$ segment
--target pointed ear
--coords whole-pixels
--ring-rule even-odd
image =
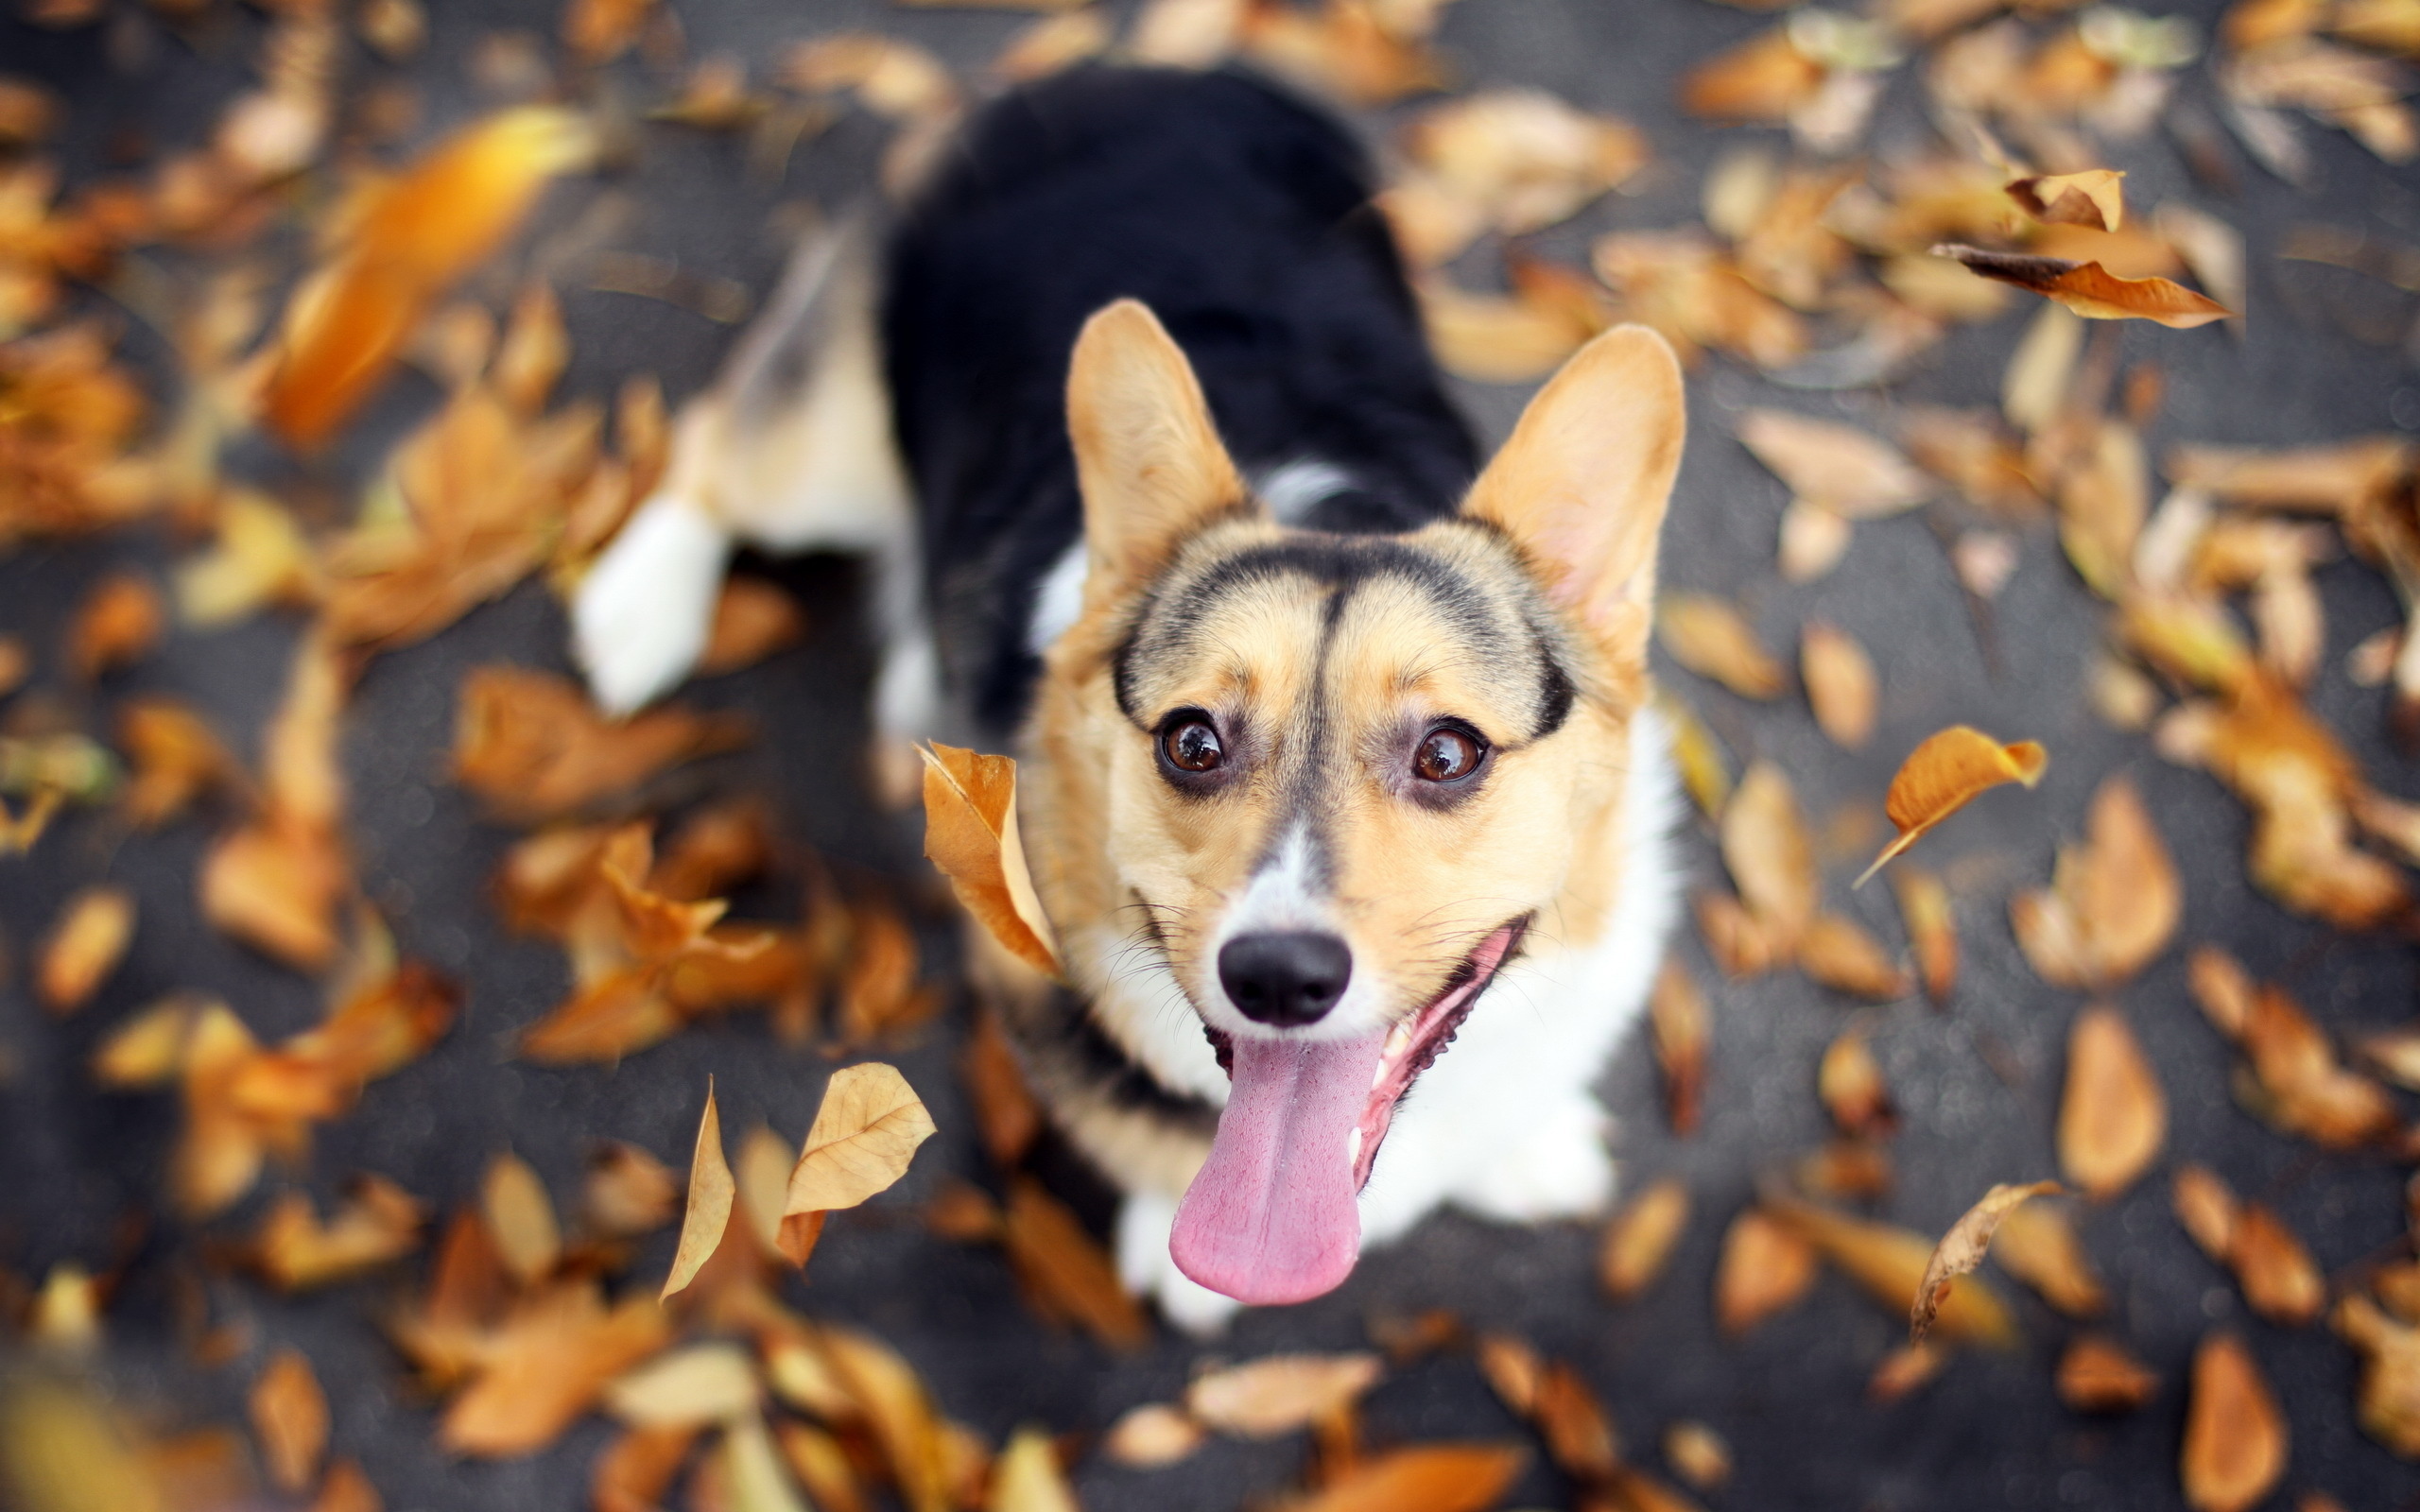
[[[1123,299],[1093,315],[1075,346],[1067,389],[1070,433],[1078,466],[1089,558],[1085,598],[1088,607],[1146,583],[1164,566],[1174,545],[1209,515],[1245,504],[1249,494],[1218,436],[1202,389],[1183,352],[1145,304]]]
[[[1653,611],[1658,536],[1680,460],[1685,428],[1684,392],[1679,366],[1666,339],[1647,327],[1627,324],[1603,333],[1573,355],[1529,404],[1512,434],[1475,485],[1463,511],[1506,530],[1541,569],[1550,596],[1578,621],[1617,674],[1643,670]]]

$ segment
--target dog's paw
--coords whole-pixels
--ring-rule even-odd
[[[695,504],[677,495],[660,494],[641,506],[580,583],[572,606],[573,653],[599,707],[615,715],[631,713],[674,687],[690,672],[707,644],[732,540],[719,523]]]
[[[1177,1203],[1165,1197],[1140,1193],[1127,1197],[1119,1211],[1116,1239],[1118,1275],[1130,1292],[1154,1299],[1165,1317],[1177,1328],[1196,1337],[1209,1337],[1220,1332],[1242,1304],[1200,1285],[1177,1268],[1168,1249]]]
[[[1616,1188],[1616,1168],[1605,1143],[1608,1117],[1593,1099],[1581,1093],[1547,1107],[1518,1138],[1478,1166],[1455,1193],[1456,1203],[1481,1216],[1498,1221],[1523,1223],[1595,1214],[1607,1208]]]

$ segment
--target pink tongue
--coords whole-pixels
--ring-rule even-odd
[[[1305,1301],[1334,1289],[1349,1275],[1357,1257],[1359,1232],[1356,1186],[1348,1142],[1367,1105],[1384,1044],[1384,1033],[1349,1041],[1238,1038],[1234,1040],[1232,1089],[1208,1158],[1179,1204],[1169,1252],[1182,1272],[1204,1286],[1251,1305]]]

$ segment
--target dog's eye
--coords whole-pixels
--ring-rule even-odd
[[[1448,782],[1466,777],[1477,767],[1484,753],[1483,745],[1468,731],[1449,726],[1442,726],[1430,730],[1422,740],[1413,759],[1413,770],[1418,777],[1431,782]]]
[[[1164,756],[1171,765],[1182,771],[1199,773],[1214,770],[1223,762],[1224,751],[1217,731],[1207,720],[1194,716],[1173,722],[1162,731],[1161,746]]]

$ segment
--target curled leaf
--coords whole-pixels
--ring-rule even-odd
[[[2090,169],[2066,174],[2031,176],[2013,180],[2006,187],[2009,197],[2038,221],[2086,226],[2104,232],[2118,232],[2123,221],[2122,170]]]
[[[717,1108],[711,1081],[695,1144],[683,1222],[672,1266],[659,1296],[663,1300],[686,1288],[720,1244],[729,1223],[736,1187],[724,1149]]]
[[[1899,833],[1858,880],[1859,885],[1933,828],[1981,793],[2012,782],[2033,787],[2047,766],[2047,753],[2038,743],[2029,741],[2004,745],[1970,726],[1952,726],[1927,738],[1901,764],[1885,796],[1885,811]]]
[[[925,852],[948,880],[961,902],[1001,948],[1054,981],[1063,976],[1052,930],[1031,881],[1016,822],[1014,760],[937,745],[920,748],[925,763],[924,794],[926,817]]]
[[[2088,319],[2146,318],[2173,328],[2188,329],[2230,317],[2235,312],[2203,295],[2159,276],[2129,280],[2113,275],[2097,261],[2075,262],[2060,258],[1989,251],[1969,246],[1947,244],[1932,248],[1933,255],[1953,258],[1977,274],[2042,294]]]
[[[1954,1278],[1969,1274],[1980,1263],[2004,1219],[2031,1198],[2063,1191],[2057,1182],[2045,1180],[2024,1185],[1998,1183],[1955,1222],[1935,1246],[1917,1287],[1910,1323],[1910,1343],[1921,1343],[1931,1328]]]

